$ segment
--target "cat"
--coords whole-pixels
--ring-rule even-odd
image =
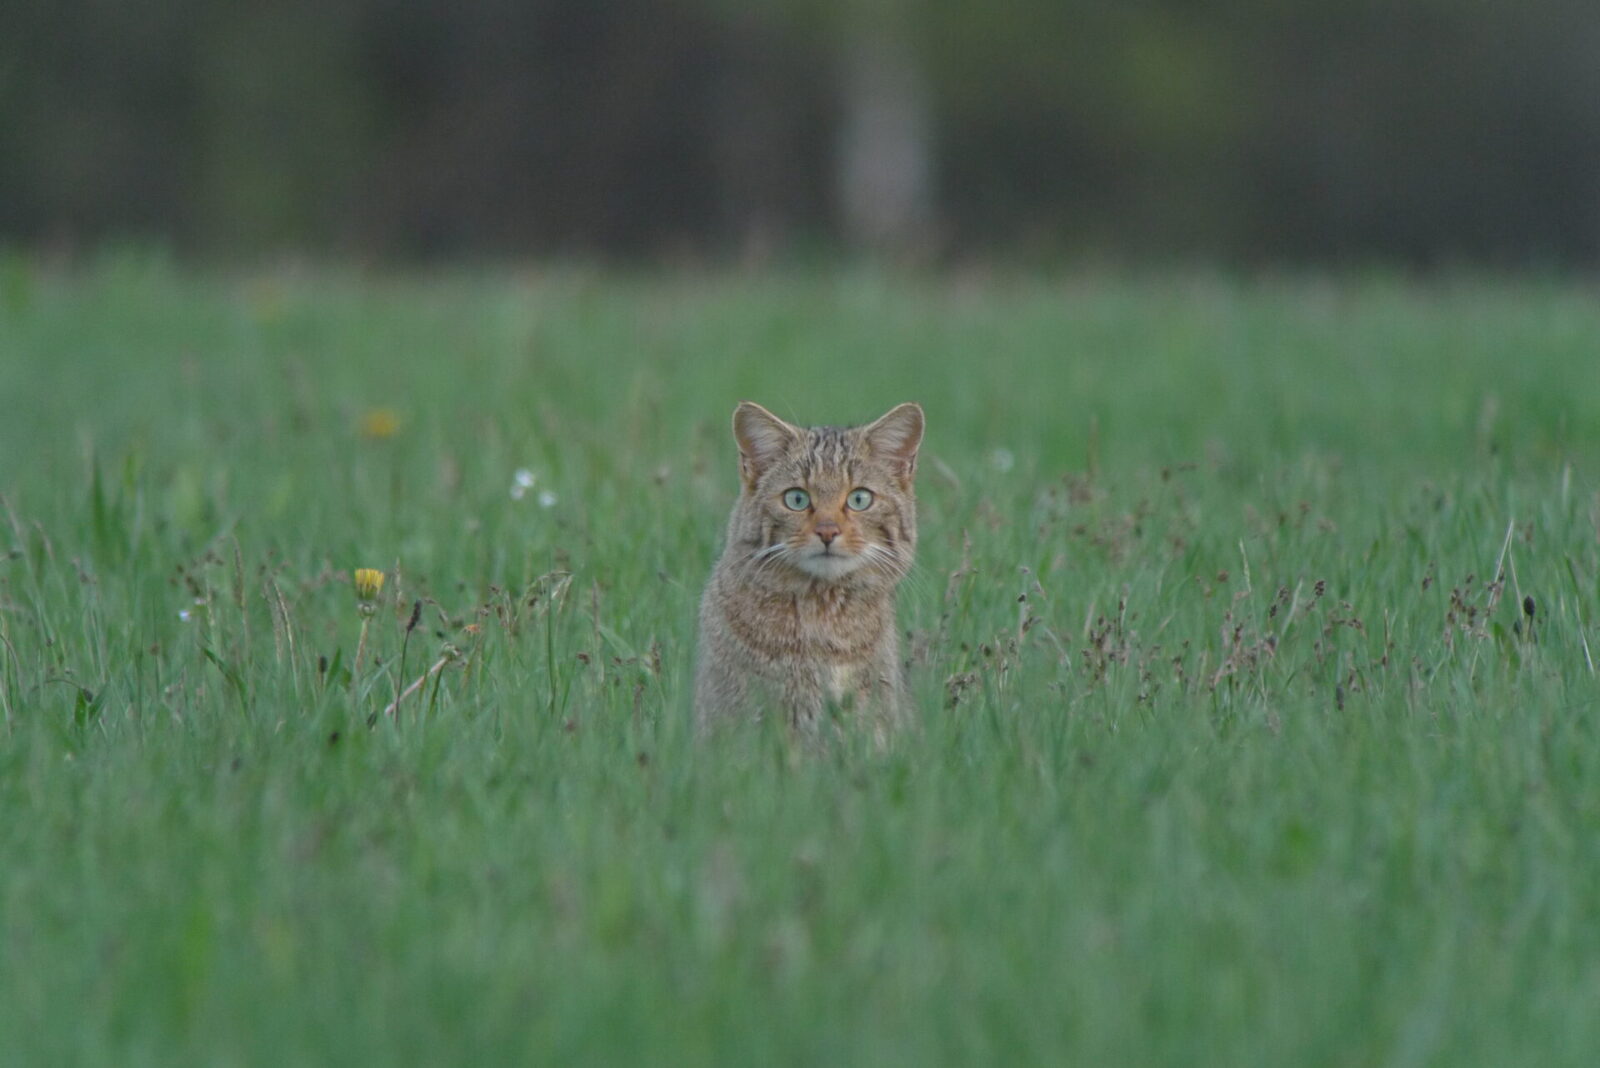
[[[794,426],[748,400],[732,416],[742,487],[728,524],[725,549],[710,578],[701,603],[699,655],[695,687],[696,722],[702,731],[728,720],[778,713],[799,733],[815,734],[835,711],[864,725],[882,741],[909,716],[896,630],[896,588],[912,567],[917,535],[913,482],[925,415],[916,403],[903,403],[869,425],[851,428]]]

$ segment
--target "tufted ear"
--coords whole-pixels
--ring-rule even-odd
[[[908,488],[915,474],[916,460],[924,430],[924,412],[918,404],[909,402],[896,407],[864,429],[864,438],[872,453],[889,461],[903,486]]]
[[[763,473],[792,446],[801,440],[803,433],[800,429],[782,420],[761,406],[745,400],[739,404],[733,415],[733,430],[739,448],[741,477],[747,490],[752,490]]]

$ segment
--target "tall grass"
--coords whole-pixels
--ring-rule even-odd
[[[1591,1064],[1600,1046],[1600,626],[1600,304],[1579,284],[1492,280],[1152,278],[621,277],[570,270],[399,278],[313,271],[201,278],[132,256],[62,274],[11,258],[0,272],[0,1042],[7,1063],[592,1063]],[[851,736],[813,751],[765,724],[697,744],[688,714],[695,606],[737,484],[727,416],[744,396],[802,422],[853,422],[914,398],[930,416],[920,473],[921,557],[900,609],[921,725],[884,753]],[[361,664],[354,568],[387,572]]]

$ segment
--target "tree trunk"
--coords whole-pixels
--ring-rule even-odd
[[[851,245],[896,257],[925,253],[933,243],[932,117],[928,86],[909,47],[895,34],[879,30],[862,32],[846,44],[843,69],[843,112],[837,148],[836,189],[842,232]]]

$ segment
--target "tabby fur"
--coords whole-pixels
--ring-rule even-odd
[[[756,404],[744,401],[734,412],[733,427],[739,450],[741,492],[729,519],[725,548],[702,597],[695,704],[701,729],[727,720],[778,713],[799,732],[814,733],[830,721],[861,723],[883,738],[909,717],[897,641],[896,588],[912,567],[917,536],[913,481],[924,428],[923,410],[914,403],[902,404],[867,426],[802,428],[788,423]]]

